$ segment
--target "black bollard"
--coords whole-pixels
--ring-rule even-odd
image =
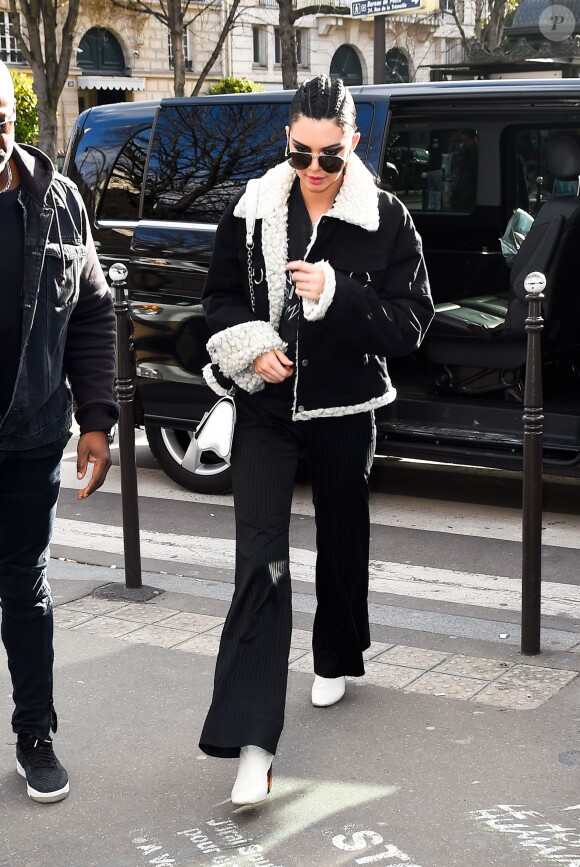
[[[541,332],[544,326],[541,308],[546,280],[542,272],[531,272],[525,279],[524,284],[529,311],[525,324],[527,335],[527,352],[524,402],[522,532],[522,597],[521,652],[528,655],[534,655],[540,653],[541,604],[542,492],[543,454],[543,404],[541,350]]]
[[[116,388],[120,409],[118,433],[123,527],[125,573],[125,584],[128,589],[138,589],[142,587],[137,480],[135,453],[134,402],[134,373],[130,345],[131,324],[126,293],[127,267],[120,262],[110,266],[109,275],[114,293],[114,303],[116,318],[116,333],[117,367]]]

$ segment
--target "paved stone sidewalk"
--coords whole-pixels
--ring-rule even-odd
[[[577,677],[577,671],[508,662],[403,645],[374,642],[365,654],[366,682],[381,687],[428,695],[438,698],[446,697],[512,710],[525,710],[539,707]],[[224,618],[162,607],[156,604],[114,601],[89,596],[60,606],[55,610],[55,623],[58,628],[111,637],[126,641],[212,656],[217,654]],[[307,630],[293,629],[289,667],[292,671],[312,673],[311,633]]]

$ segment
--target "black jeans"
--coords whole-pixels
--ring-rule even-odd
[[[15,732],[29,731],[39,738],[46,738],[51,730],[56,731],[56,716],[53,705],[53,621],[51,591],[46,576],[50,544],[60,485],[60,465],[62,454],[62,442],[51,445],[25,452],[0,452],[0,602],[2,610],[1,636],[6,650],[12,680],[15,709],[12,719],[12,727]]]
[[[317,562],[315,572],[317,604],[313,630],[314,672],[325,677],[364,675],[363,652],[370,644],[367,597],[370,525],[368,494],[368,478],[374,454],[375,426],[372,412],[295,422],[291,420],[291,390],[284,385],[277,394],[274,387],[256,395],[237,398],[237,418],[232,455],[232,470],[236,523],[236,559],[235,592],[222,634],[215,675],[213,699],[200,739],[200,749],[213,756],[236,757],[242,745],[254,744],[274,754],[283,727],[292,618],[289,555],[289,531],[293,490],[298,459],[304,449],[310,462],[316,523]]]

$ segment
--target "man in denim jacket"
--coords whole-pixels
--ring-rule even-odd
[[[17,771],[26,778],[28,796],[42,803],[62,800],[69,792],[68,774],[55,756],[50,735],[58,726],[53,704],[53,625],[51,591],[45,575],[59,489],[61,455],[70,435],[73,393],[81,435],[78,442],[77,478],[84,479],[89,462],[93,465],[91,476],[77,498],[84,499],[102,485],[111,463],[108,436],[117,419],[118,409],[113,397],[114,371],[114,312],[111,296],[99,265],[82,202],[75,186],[56,172],[51,162],[40,150],[14,144],[16,104],[8,68],[0,62],[0,262],[2,267],[0,334],[0,599],[2,610],[2,635],[12,679],[15,708],[11,723],[17,736]]]

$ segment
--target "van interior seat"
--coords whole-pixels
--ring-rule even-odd
[[[510,275],[509,294],[507,299],[492,294],[436,305],[435,317],[423,343],[424,351],[431,362],[448,366],[480,367],[512,370],[524,366],[526,351],[525,320],[528,314],[524,280],[531,271],[540,271],[547,277],[542,308],[547,331],[561,315],[566,296],[576,278],[572,264],[580,235],[580,198],[576,195],[555,197],[545,202],[517,253]],[[580,146],[576,138],[570,135],[561,135],[553,142],[549,156],[549,167],[554,176],[566,180],[577,180],[580,175]]]
[[[474,326],[481,328],[493,329],[503,324],[504,316],[493,315],[483,310],[466,306],[462,301],[457,302],[443,302],[435,305],[438,328],[443,324],[447,333],[465,334],[465,326]]]
[[[485,313],[498,317],[503,321],[506,317],[509,301],[508,296],[494,295],[480,295],[458,300],[457,303],[464,308],[483,311]]]

